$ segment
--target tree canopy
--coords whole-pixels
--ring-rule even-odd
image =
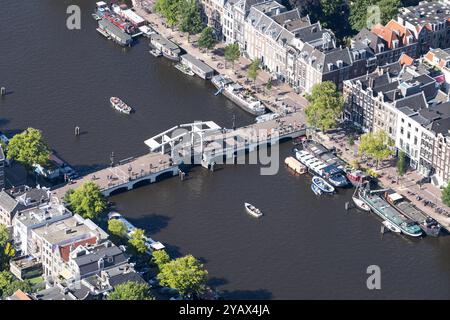
[[[352,27],[355,31],[359,31],[365,28],[371,29],[369,28],[377,23],[386,24],[390,20],[396,16],[398,9],[402,4],[400,0],[360,0],[356,1],[352,1],[350,5],[350,12],[349,21]]]
[[[394,154],[393,145],[394,147],[394,142],[388,135],[385,131],[379,130],[374,133],[372,132],[367,133],[361,136],[358,150],[360,154],[365,154],[374,158],[377,162],[377,167],[379,162],[380,161],[385,160],[389,156]]]
[[[176,259],[162,265],[160,272],[157,277],[161,285],[167,286],[176,290],[183,295],[203,293],[206,286],[208,273],[204,268],[204,266],[195,258],[191,254],[183,257]]]
[[[140,283],[132,281],[127,282],[122,284],[117,285],[113,291],[108,294],[107,300],[153,300],[154,298],[150,295],[149,290],[149,286],[145,283]]]
[[[398,156],[397,163],[397,171],[399,175],[399,176],[403,176],[406,172],[406,156],[405,152],[401,151],[400,151]]]
[[[239,59],[240,55],[240,48],[238,43],[232,43],[234,44],[230,44],[225,47],[225,53],[224,51],[225,58],[227,62],[231,62],[234,69],[234,65],[235,61]]]
[[[69,206],[73,212],[78,214],[85,218],[94,219],[106,209],[107,205],[105,197],[102,194],[99,187],[96,183],[92,182],[86,182],[80,187],[75,190],[71,189],[66,193],[65,197],[65,201]]]
[[[260,67],[260,63],[261,63],[260,59],[257,58],[253,60],[249,66],[247,72],[247,77],[253,81],[254,83],[259,73]]]
[[[0,272],[0,296],[4,299],[7,297],[12,295],[16,291],[20,289],[20,290],[27,293],[31,292],[31,285],[29,281],[28,280],[22,281],[19,280],[14,277],[10,272],[5,270],[5,271]]]
[[[121,221],[116,219],[112,219],[108,221],[108,231],[112,234],[116,236],[121,238],[125,237],[127,233],[127,229],[123,221]]]
[[[4,270],[9,268],[9,262],[11,258],[15,256],[15,250],[11,240],[9,236],[9,232],[6,226],[2,224],[0,224],[0,271]]]
[[[7,150],[7,155],[8,159],[13,159],[28,168],[31,168],[34,164],[45,165],[48,163],[51,152],[43,138],[40,130],[32,128],[29,128],[21,133],[15,135],[10,139]]]
[[[448,183],[446,187],[442,190],[442,197],[441,195],[442,201],[445,205],[450,206],[450,183]]]
[[[139,253],[145,253],[147,249],[144,238],[145,234],[144,230],[136,228],[131,235],[131,237],[128,242],[129,242],[130,246]]]
[[[198,41],[198,46],[205,49],[210,50],[214,48],[216,41],[214,37],[214,33],[212,28],[211,27],[208,27],[204,28],[200,35],[200,37]]]
[[[162,267],[162,266],[167,263],[170,262],[170,258],[166,251],[164,250],[156,250],[152,252],[152,260],[158,267],[160,271]]]
[[[326,81],[325,82],[319,83],[313,86],[311,94],[306,96],[310,103],[305,109],[307,120],[309,124],[324,131],[336,127],[338,119],[342,112],[344,107],[344,100],[340,92],[337,91],[334,82]]]
[[[156,0],[154,7],[155,11],[159,13],[166,19],[167,23],[171,28],[179,23],[180,14],[180,10],[182,1],[180,0]]]
[[[180,15],[179,20],[179,24],[181,32],[186,32],[190,34],[196,34],[202,31],[203,25],[201,19],[200,8],[198,2],[195,0],[182,0],[178,2],[181,4],[179,11]]]

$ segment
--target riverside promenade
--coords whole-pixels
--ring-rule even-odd
[[[239,60],[234,63],[234,69],[231,63],[225,61],[224,54],[225,44],[218,42],[212,52],[208,52],[199,48],[195,44],[199,36],[195,35],[188,38],[187,34],[180,31],[175,28],[168,28],[165,19],[156,13],[149,13],[142,8],[140,0],[132,0],[134,9],[136,13],[148,21],[151,26],[160,34],[172,41],[178,45],[190,54],[206,63],[218,73],[226,75],[236,82],[247,89],[251,90],[258,99],[264,102],[271,111],[283,113],[299,112],[303,112],[308,102],[305,98],[295,92],[289,84],[278,81],[273,81],[271,90],[264,87],[272,76],[267,72],[263,70],[259,71],[255,84],[256,90],[253,89],[251,83],[246,81],[246,77],[247,69],[251,61],[241,56]]]
[[[381,185],[387,187],[394,189],[404,197],[409,199],[413,204],[440,223],[446,229],[450,232],[450,218],[435,211],[435,209],[424,205],[424,202],[416,199],[417,195],[435,203],[437,208],[443,208],[450,213],[450,208],[442,203],[441,198],[441,190],[430,183],[424,184],[421,187],[417,182],[423,177],[413,171],[408,171],[404,176],[397,179],[398,175],[395,163],[387,161],[380,168],[375,170],[379,175],[378,179]],[[349,145],[348,140],[348,136],[342,134],[335,138],[329,136],[318,132],[315,137],[318,141],[328,148],[335,147],[340,157],[345,161],[350,164],[356,160],[360,162],[358,155],[358,141],[353,145]],[[364,164],[359,165],[364,168]],[[414,195],[408,194],[408,191]]]

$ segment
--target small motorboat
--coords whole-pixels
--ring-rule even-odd
[[[183,73],[190,76],[194,76],[194,72],[188,67],[185,65],[181,63],[179,63],[175,65],[175,68],[182,72]]]
[[[397,227],[393,224],[390,222],[386,220],[382,222],[385,227],[391,231],[395,233],[401,233],[401,229]]]
[[[132,108],[126,104],[119,98],[115,97],[111,97],[110,100],[110,102],[113,108],[122,113],[129,114],[132,112]]]
[[[353,201],[358,208],[365,211],[369,212],[370,211],[370,207],[363,201],[355,196],[352,197]]]
[[[314,176],[312,179],[312,183],[317,186],[320,190],[326,193],[334,193],[335,189],[332,185],[327,182],[322,178],[318,176]]]
[[[316,185],[312,183],[311,186],[311,190],[317,195],[321,195],[322,193],[322,192]]]
[[[249,203],[245,203],[244,205],[247,212],[254,217],[259,218],[264,214],[257,208]]]

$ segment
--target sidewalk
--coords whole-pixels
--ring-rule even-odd
[[[212,52],[206,52],[195,45],[198,35],[190,36],[188,41],[187,34],[177,30],[176,28],[170,28],[166,27],[164,18],[155,13],[147,13],[139,4],[139,0],[132,0],[135,12],[148,21],[152,28],[160,34],[177,44],[187,52],[198,59],[203,61],[218,72],[227,76],[244,87],[252,91],[258,99],[264,102],[272,111],[289,113],[294,112],[302,112],[308,103],[307,100],[295,92],[288,84],[277,81],[273,81],[271,90],[267,90],[265,86],[271,76],[267,71],[260,70],[257,78],[255,82],[256,92],[253,88],[253,82],[246,82],[247,68],[251,61],[241,56],[238,62],[236,61],[233,68],[232,64],[226,61],[223,54],[225,47],[225,43],[217,43]]]

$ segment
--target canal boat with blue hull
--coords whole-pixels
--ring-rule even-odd
[[[347,179],[343,170],[339,168],[335,165],[330,165],[322,169],[322,176],[328,180],[331,184],[337,187],[346,187],[349,185],[349,181]]]
[[[366,188],[359,188],[358,193],[359,198],[367,204],[375,214],[377,214],[381,219],[389,221],[389,222],[402,231],[400,232],[413,237],[419,237],[422,235],[422,231],[418,224],[404,216],[388,203],[382,196],[378,194],[381,191],[372,191]]]
[[[335,192],[335,188],[330,184],[327,182],[322,178],[318,176],[314,176],[312,179],[312,184],[313,184],[323,192],[326,193],[330,194]]]

